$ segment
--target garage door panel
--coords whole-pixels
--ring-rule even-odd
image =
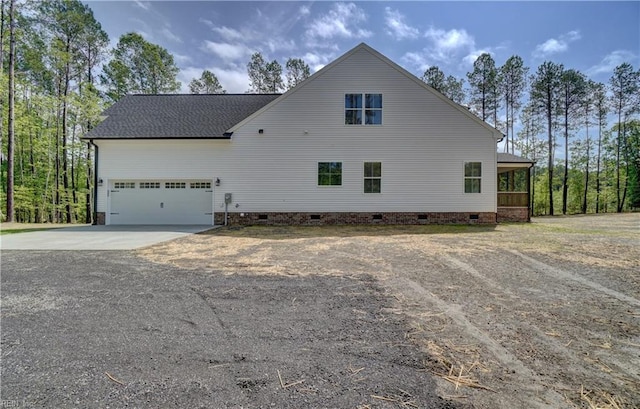
[[[109,191],[110,199],[110,224],[212,224],[212,193],[210,181],[201,182],[179,181],[115,181]]]

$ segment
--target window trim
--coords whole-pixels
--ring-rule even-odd
[[[483,162],[478,160],[464,160],[462,166],[462,171],[463,177],[462,190],[464,194],[482,194],[482,174]],[[480,164],[480,176],[467,176],[466,172],[466,168],[467,164],[471,164],[472,163],[476,163]],[[466,180],[479,180],[478,190],[477,192],[473,191],[467,192],[466,189]]]
[[[171,190],[182,189],[186,189],[186,182],[182,181],[165,181],[164,184],[164,189]]]
[[[384,123],[384,94],[381,92],[345,92],[343,100],[343,125],[347,127],[354,126],[382,126]],[[361,95],[361,108],[346,108],[346,95]],[[367,107],[367,95],[379,95],[381,99],[381,108],[371,108]],[[366,123],[367,118],[366,113],[368,111],[380,111],[380,123]],[[360,123],[347,123],[347,111],[359,111],[361,120]]]
[[[363,161],[362,172],[362,178],[363,182],[362,189],[362,194],[366,195],[373,194],[382,194],[382,190],[383,168],[383,161],[379,160],[369,160]],[[365,166],[369,163],[380,163],[380,177],[367,177],[365,173]],[[380,192],[369,192],[365,191],[365,180],[380,180]]]
[[[139,184],[139,189],[160,189],[161,187],[161,182],[157,181],[140,181]]]
[[[212,182],[210,181],[190,181],[189,184],[189,189],[199,190],[206,189],[211,189],[212,187]]]
[[[113,187],[114,185],[113,189],[134,189],[136,188],[136,184],[135,182],[123,181],[115,181]]]
[[[316,186],[320,188],[339,188],[344,186],[344,161],[340,160],[332,160],[334,161],[326,160],[321,161],[316,161]],[[320,163],[327,163],[331,164],[338,163],[340,164],[340,184],[338,185],[328,184],[330,185],[322,185],[319,183],[320,169]],[[328,174],[331,175],[331,173]]]

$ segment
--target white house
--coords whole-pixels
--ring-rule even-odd
[[[97,220],[99,224],[220,224],[288,224],[365,223],[413,224],[428,223],[496,223],[498,210],[498,162],[495,144],[504,136],[461,106],[453,102],[366,44],[360,44],[283,95],[133,95],[125,97],[105,112],[106,119],[85,137],[95,146]]]

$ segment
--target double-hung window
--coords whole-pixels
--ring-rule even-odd
[[[342,186],[342,162],[318,162],[318,186]]]
[[[352,93],[354,94],[345,94],[345,125],[382,125],[382,94]]]
[[[381,193],[381,162],[364,162],[364,193]]]
[[[465,162],[464,167],[464,193],[481,193],[481,182],[482,166],[481,162]]]

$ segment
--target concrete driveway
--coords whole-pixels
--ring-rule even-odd
[[[63,228],[41,231],[34,231],[4,235],[0,236],[0,249],[5,250],[132,250],[171,240],[213,228],[213,226],[198,225],[190,226],[182,226],[170,225],[156,226],[147,225],[143,226],[82,226]]]

